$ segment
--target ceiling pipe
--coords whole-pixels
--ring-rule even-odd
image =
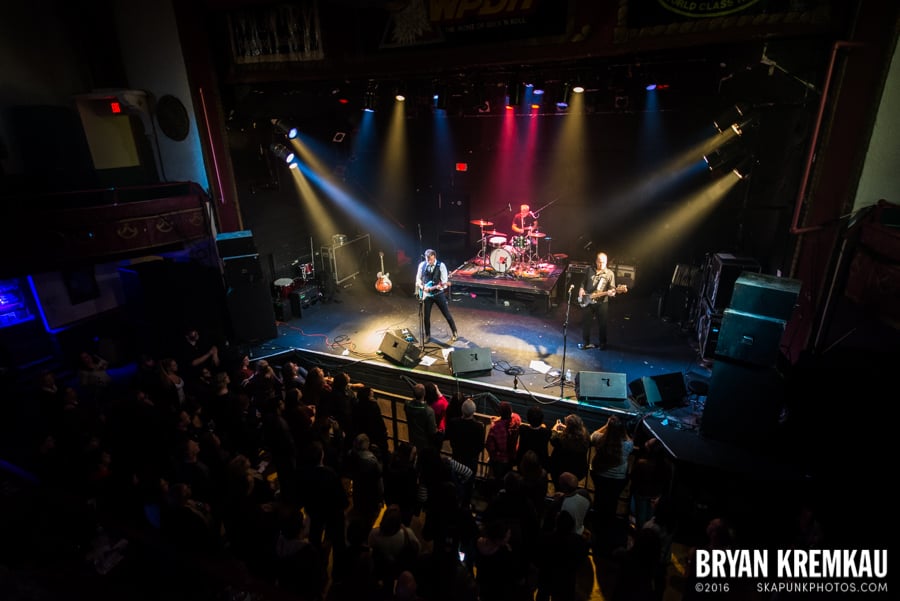
[[[790,230],[791,234],[801,234],[825,229],[825,224],[803,227],[799,227],[800,216],[805,195],[806,195],[815,155],[818,138],[820,134],[832,78],[837,57],[838,51],[843,48],[865,46],[861,42],[836,41],[833,46],[825,78],[812,136],[801,182],[796,199]]]

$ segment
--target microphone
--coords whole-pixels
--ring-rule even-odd
[[[571,284],[569,288],[569,291],[567,292],[571,293],[572,292],[574,288],[574,284]]]

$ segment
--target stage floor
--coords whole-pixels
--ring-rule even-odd
[[[487,385],[499,392],[544,403],[562,401],[637,414],[648,410],[630,398],[630,390],[613,398],[580,398],[575,384],[582,372],[614,375],[617,380],[630,383],[643,377],[679,373],[688,381],[709,379],[709,369],[700,361],[695,333],[658,317],[659,296],[653,292],[636,289],[611,301],[607,350],[579,350],[583,312],[577,303],[568,304],[563,296],[551,293],[564,279],[564,267],[555,265],[549,275],[531,280],[504,278],[467,282],[474,275],[455,273],[450,304],[460,338],[450,345],[451,330],[438,310],[432,310],[432,342],[423,346],[418,302],[410,284],[395,285],[387,295],[377,292],[373,283],[357,278],[346,284],[327,303],[325,298],[303,309],[302,316],[277,323],[278,338],[246,346],[252,358],[296,350],[314,351],[319,357],[340,357],[340,362],[375,362],[397,368],[398,373],[447,378],[442,390],[449,395],[464,381]],[[421,362],[405,368],[380,353],[386,335],[406,329],[413,337],[415,346],[421,350]],[[489,371],[454,374],[451,368],[451,352],[485,348],[490,355]],[[571,371],[571,381],[559,376]]]

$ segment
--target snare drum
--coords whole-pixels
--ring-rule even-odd
[[[315,275],[314,263],[306,263],[298,266],[298,269],[300,273],[300,277],[305,281],[308,281],[314,279]]]
[[[519,251],[522,251],[530,247],[530,241],[528,236],[524,235],[519,235],[512,238],[511,241],[512,246]]]
[[[294,280],[290,278],[279,278],[274,281],[273,285],[278,296],[283,299],[288,299],[291,293],[294,289]]]
[[[507,237],[504,235],[495,235],[488,238],[488,244],[493,248],[500,248],[504,246],[507,241]]]

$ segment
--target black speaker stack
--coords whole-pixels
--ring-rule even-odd
[[[800,281],[752,272],[742,272],[734,281],[729,305],[723,311],[715,348],[715,359],[702,418],[700,431],[702,435],[740,445],[753,445],[775,433],[784,394],[782,376],[777,368],[781,349],[781,340],[798,298],[801,285]]]
[[[277,338],[276,316],[269,285],[264,278],[263,269],[251,231],[240,231],[220,234],[216,238],[217,250],[222,261],[226,292],[226,302],[231,330],[231,337],[234,343],[251,343]]]
[[[386,332],[379,348],[382,355],[395,363],[405,367],[414,367],[420,362],[423,355],[422,351],[417,345],[417,340],[410,330],[405,329]]]

